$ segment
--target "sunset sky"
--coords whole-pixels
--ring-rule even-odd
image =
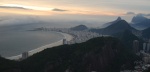
[[[150,11],[150,0],[0,0],[0,12],[3,13],[8,13],[23,14],[40,15],[47,15],[64,14],[79,14],[96,15],[123,15],[127,13],[130,14],[139,13],[143,13],[148,14]]]
[[[145,17],[149,17],[150,19],[150,0],[0,0],[0,25],[20,24],[34,23],[38,23],[40,22],[42,23],[45,22],[49,24],[54,22],[51,21],[55,21],[55,25],[56,24],[63,24],[61,23],[68,24],[88,24],[92,26],[95,26],[92,24],[96,24],[95,27],[99,26],[99,24],[103,24],[114,20],[119,16],[123,19],[124,19],[128,22],[131,22],[132,19],[135,15],[140,14],[144,15]]]

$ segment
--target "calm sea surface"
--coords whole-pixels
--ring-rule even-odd
[[[34,25],[30,26],[31,25],[17,25],[15,26],[4,26],[0,27],[0,55],[4,57],[8,57],[17,55],[22,53],[26,51],[29,51],[42,46],[58,41],[64,38],[64,36],[60,34],[55,32],[45,31],[28,31],[31,30],[34,28]]]

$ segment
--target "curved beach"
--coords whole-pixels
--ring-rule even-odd
[[[30,51],[28,51],[29,56],[31,56],[36,53],[43,51],[45,49],[50,48],[64,44],[63,43],[63,39],[62,39],[58,41],[53,43],[42,46],[38,48],[34,49]],[[60,32],[57,32],[63,35],[64,37],[64,39],[68,40],[66,41],[71,41],[73,38],[73,36],[69,34]],[[17,60],[21,58],[22,57],[21,53],[20,55],[9,57],[5,57],[8,59],[13,60]]]

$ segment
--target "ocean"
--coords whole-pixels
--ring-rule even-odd
[[[53,43],[60,40],[64,38],[65,37],[61,34],[56,32],[46,31],[31,31],[29,30],[34,30],[32,29],[39,27],[35,24],[28,24],[26,25],[18,25],[2,26],[0,28],[0,55],[3,57],[9,57],[18,55],[24,52],[32,50],[37,48],[48,44]]]

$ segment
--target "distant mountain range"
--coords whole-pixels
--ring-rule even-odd
[[[80,31],[87,30],[89,28],[87,26],[83,25],[80,25],[70,28],[71,30]]]
[[[150,19],[147,18],[141,15],[138,15],[134,17],[133,18],[131,22],[132,23],[131,26],[136,28],[137,29],[145,29],[149,27],[150,27]]]
[[[139,23],[143,21],[147,20],[149,19],[141,15],[138,15],[133,17],[131,22],[134,24]]]
[[[116,23],[121,20],[122,20],[121,17],[118,17],[115,21],[109,22],[102,25],[101,28],[105,28],[112,24]]]
[[[131,32],[138,31],[132,27],[124,20],[120,20],[118,21],[117,21],[110,25],[105,28],[99,29],[91,29],[91,31],[95,32],[106,35],[110,35],[120,32],[124,32],[122,31],[128,30],[133,31]]]

